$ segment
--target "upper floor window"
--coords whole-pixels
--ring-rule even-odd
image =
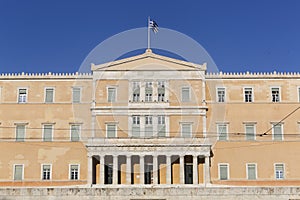
[[[135,137],[140,137],[140,116],[132,116],[132,136]]]
[[[158,81],[158,102],[164,102],[165,100],[165,82],[163,81]]]
[[[153,117],[149,115],[147,116],[145,116],[145,135],[146,137],[150,137],[153,136]]]
[[[27,101],[27,89],[23,88],[22,89],[18,89],[18,103],[26,103]]]
[[[272,87],[274,88],[271,88],[272,100],[272,102],[280,102],[280,88],[276,87]]]
[[[300,87],[298,87],[298,100],[300,103]]]
[[[45,103],[53,103],[54,101],[54,88],[46,88],[45,91]]]
[[[228,180],[229,178],[229,164],[225,164],[227,163],[223,164],[219,164],[218,166],[219,170],[219,179],[222,180]]]
[[[50,180],[51,178],[51,165],[49,164],[42,164],[42,180]]]
[[[223,141],[228,139],[228,129],[227,124],[218,124],[217,127],[218,140],[223,140]]]
[[[117,125],[114,123],[110,123],[106,124],[106,135],[108,138],[112,138],[117,137]]]
[[[277,122],[276,124],[272,124],[273,128],[272,131],[273,129],[273,140],[277,140],[279,141],[283,140],[283,124],[279,123],[279,125]]]
[[[246,140],[255,140],[255,125],[253,124],[245,124],[246,138]]]
[[[284,164],[280,163],[279,164],[275,164],[274,169],[275,167],[275,178],[281,180],[279,179],[284,179]]]
[[[219,102],[225,102],[225,88],[217,88],[217,97],[216,101]]]
[[[81,101],[81,88],[79,87],[73,87],[72,90],[72,103],[80,103]]]
[[[72,164],[71,166],[70,164],[69,171],[70,180],[79,180],[79,165],[75,164]]]
[[[165,116],[161,115],[159,116],[158,117],[158,129],[157,127],[158,131],[158,137],[162,137],[166,136],[166,131],[165,120]]]
[[[116,88],[114,87],[109,87],[107,90],[108,95],[107,98],[108,98],[108,102],[116,102]]]
[[[18,164],[14,165],[14,180],[19,181],[20,181],[24,179],[24,165],[22,164]]]
[[[53,133],[53,125],[51,124],[47,124],[43,125],[43,141],[48,142],[52,141]]]
[[[17,124],[16,127],[16,141],[24,141],[25,139],[25,125],[23,124]]]
[[[253,100],[252,88],[244,88],[244,101],[247,102],[252,102]]]
[[[153,90],[152,86],[152,82],[146,82],[145,93],[145,102],[152,102]]]
[[[140,100],[140,82],[133,82],[133,88],[132,86],[133,90],[133,97],[132,101],[135,102],[139,102]]]
[[[190,123],[182,123],[181,126],[181,136],[184,137],[192,137],[192,124]]]
[[[251,164],[247,164],[247,179],[250,180],[256,180],[257,178],[257,171],[256,164],[249,163]]]
[[[182,102],[189,102],[190,100],[190,87],[182,87],[181,90],[181,98]]]
[[[80,132],[81,128],[79,124],[72,124],[71,127],[71,141],[79,141],[80,137]]]

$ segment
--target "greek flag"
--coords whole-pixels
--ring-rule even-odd
[[[149,23],[149,28],[151,28],[154,33],[157,33],[158,31],[158,25],[154,20],[150,20]]]

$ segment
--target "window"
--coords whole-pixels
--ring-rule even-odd
[[[27,89],[23,89],[25,88],[21,89],[18,89],[18,103],[26,103],[27,101]]]
[[[298,87],[298,100],[300,103],[300,87]]]
[[[145,95],[145,102],[152,102],[152,94],[153,96],[152,92],[153,94],[152,82],[146,82]]]
[[[247,102],[252,102],[253,101],[252,97],[253,98],[252,92],[252,88],[244,88],[244,101]]]
[[[140,116],[132,116],[132,136],[135,137],[140,137]]]
[[[133,82],[133,97],[132,101],[135,102],[139,102],[140,100],[140,83],[138,82]]]
[[[158,102],[164,102],[165,100],[165,82],[163,81],[159,81],[158,84]]]
[[[75,164],[71,164],[70,167],[69,171],[70,169],[70,180],[79,180],[79,165]]]
[[[271,88],[272,98],[272,102],[279,102],[280,100],[280,88]]]
[[[21,124],[22,125],[16,125],[16,141],[21,142],[19,141],[24,141],[25,139],[25,125]]]
[[[166,132],[165,121],[165,116],[161,115],[162,116],[158,116],[158,129],[157,127],[158,131],[158,137],[162,137],[166,136]]]
[[[108,102],[115,102],[116,100],[116,88],[109,88],[107,89],[108,93]]]
[[[255,125],[253,124],[246,124],[245,127],[246,136],[246,140],[255,140]]]
[[[282,124],[275,124],[271,125],[273,126],[273,140],[275,140],[279,141],[283,140],[283,137]]]
[[[54,89],[52,88],[46,88],[45,91],[45,103],[53,103],[54,101]]]
[[[247,179],[250,180],[256,180],[257,178],[257,173],[256,164],[247,164]]]
[[[190,88],[188,87],[183,87],[181,90],[181,98],[182,102],[189,102],[190,100]]]
[[[228,135],[227,132],[227,124],[218,124],[217,126],[218,140],[224,141],[227,140]]]
[[[24,165],[20,164],[16,164],[18,165],[14,165],[14,179],[15,181],[19,181],[23,180],[23,171]]]
[[[43,125],[43,141],[47,142],[52,141],[52,136],[53,132],[52,134],[53,130],[53,125]]]
[[[80,125],[76,124],[72,124],[71,127],[71,141],[79,141],[80,137],[80,127],[81,129]]]
[[[188,123],[182,123],[181,126],[181,136],[184,137],[192,137],[192,124]]]
[[[153,136],[153,125],[152,116],[145,116],[145,135],[146,137],[150,137]]]
[[[277,180],[284,179],[284,164],[280,163],[281,164],[275,164],[275,177]]]
[[[72,88],[72,102],[75,103],[80,103],[81,101],[81,88],[77,87],[73,87],[75,88]]]
[[[219,164],[219,179],[222,180],[228,180],[229,178],[229,165],[227,164]]]
[[[116,131],[117,133],[117,128],[116,124],[106,124],[106,134],[108,138],[112,138],[117,136]]]
[[[225,102],[225,88],[217,88],[217,102]]]
[[[49,164],[43,164],[42,167],[42,180],[50,180],[51,178],[51,165]]]

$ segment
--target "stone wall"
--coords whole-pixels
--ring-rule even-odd
[[[122,187],[88,188],[79,187],[67,188],[0,188],[0,200],[41,200],[39,199],[47,200],[57,200],[61,199],[66,200],[100,200],[98,199],[105,200],[174,200],[172,199],[181,200],[194,200],[211,199],[226,200],[237,199],[250,200],[262,199],[266,200],[283,199],[288,199],[293,200],[300,199],[300,187],[205,187],[195,187],[191,186],[179,187],[173,186],[175,187],[142,187],[144,188],[129,186]]]

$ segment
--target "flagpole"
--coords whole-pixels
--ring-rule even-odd
[[[147,49],[150,49],[150,15],[148,18],[148,44]]]

